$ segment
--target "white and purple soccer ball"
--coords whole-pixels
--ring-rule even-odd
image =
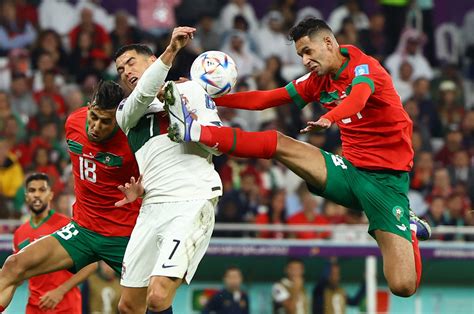
[[[210,96],[214,98],[222,96],[228,93],[234,86],[236,82],[238,73],[235,63],[231,57],[225,53],[220,51],[208,51],[199,55],[194,61],[191,67],[190,75],[192,80],[200,84]]]

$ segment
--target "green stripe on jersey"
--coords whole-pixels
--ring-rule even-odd
[[[292,81],[285,86],[285,88],[295,104],[297,105],[299,109],[300,109],[304,108],[307,104],[304,100],[298,93]]]
[[[366,76],[360,75],[362,76],[358,76],[353,79],[351,85],[354,86],[357,84],[364,83],[365,83],[369,85],[371,89],[371,93],[373,94],[375,90],[375,86],[373,80],[370,78]]]
[[[68,139],[67,142],[68,147],[71,152],[74,153],[78,154],[82,154],[83,149],[83,145],[78,142]]]
[[[20,250],[24,248],[25,247],[30,244],[30,240],[29,239],[25,239],[25,240],[18,244],[18,249]]]
[[[128,132],[127,136],[129,144],[133,152],[135,153],[152,137],[160,135],[159,120],[155,113],[151,113],[141,117],[137,124]]]
[[[334,101],[339,99],[338,90],[331,92],[322,91],[320,94],[320,103],[323,104],[330,103]]]

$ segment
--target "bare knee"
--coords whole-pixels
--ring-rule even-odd
[[[2,270],[2,274],[6,275],[1,277],[7,277],[11,279],[12,283],[16,283],[20,282],[25,279],[25,275],[27,268],[26,266],[16,254],[15,254],[8,257],[3,266]]]
[[[155,281],[154,284],[149,287],[147,297],[147,305],[149,310],[156,311],[162,311],[167,309],[171,306],[172,302],[172,293],[170,288],[165,284],[159,281]]]
[[[409,297],[413,295],[416,291],[416,278],[415,280],[409,279],[395,279],[388,283],[390,289],[392,293],[400,297]]]
[[[144,313],[146,310],[146,308],[129,299],[121,297],[118,306],[119,311],[121,314],[125,314]]]

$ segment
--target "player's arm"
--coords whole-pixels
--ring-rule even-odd
[[[219,106],[233,108],[237,109],[256,110],[261,110],[286,104],[293,102],[286,89],[283,87],[272,90],[264,91],[255,91],[241,92],[232,94],[228,94],[214,99],[215,103]]]
[[[40,297],[40,301],[39,306],[41,310],[54,309],[62,300],[65,294],[85,280],[92,274],[96,271],[98,267],[98,263],[97,262],[87,266],[83,268],[68,280],[59,286],[55,289],[48,292]]]
[[[186,27],[176,27],[173,31],[172,37],[169,44],[165,50],[150,67],[146,69],[132,92],[126,100],[119,107],[117,111],[117,121],[120,127],[127,133],[130,128],[134,127],[139,120],[144,114],[149,106],[154,100],[165,81],[166,77],[174,59],[181,48],[183,48],[191,39],[195,30],[194,28]]]

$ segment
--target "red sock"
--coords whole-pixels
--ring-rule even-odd
[[[422,270],[422,265],[421,256],[418,244],[418,239],[417,239],[415,231],[411,230],[412,238],[412,244],[414,252],[415,264],[416,273],[417,275],[416,288],[418,288],[421,280]]]
[[[239,157],[250,158],[263,158],[268,159],[272,158],[276,151],[277,141],[277,132],[272,130],[260,132],[247,132],[237,128],[210,126],[201,126],[200,142],[210,147],[216,147],[220,152]]]
[[[1,306],[0,307],[0,313],[4,312],[5,310],[5,308]]]

